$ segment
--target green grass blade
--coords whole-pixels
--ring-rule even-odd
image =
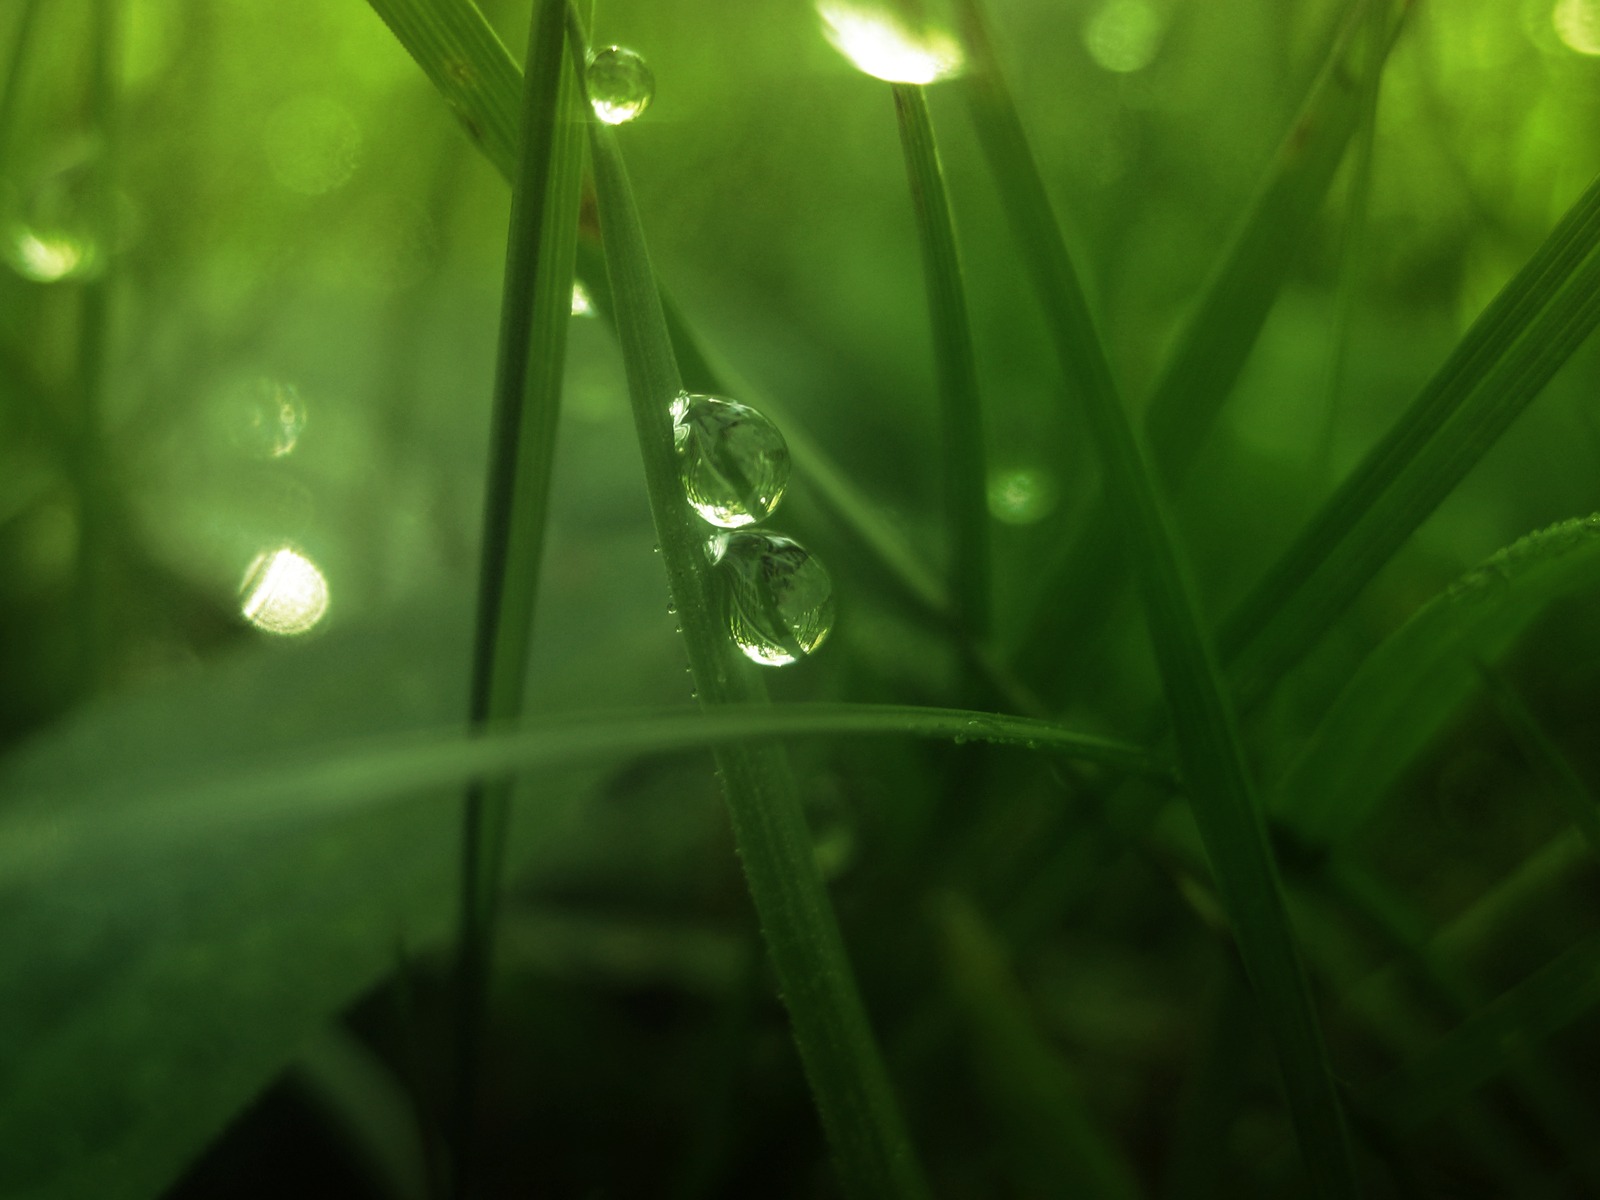
[[[1351,1196],[1358,1190],[1339,1104],[1305,973],[1290,928],[1280,884],[1222,680],[1202,630],[1195,601],[1151,468],[1126,413],[1017,114],[1005,87],[974,0],[964,0],[960,9],[977,70],[963,84],[982,146],[1042,308],[1066,383],[1083,404],[1140,590],[1170,712],[1179,765],[1216,882],[1277,1052],[1294,1121],[1314,1195]]]
[[[1459,1026],[1423,1055],[1399,1069],[1377,1086],[1367,1100],[1373,1109],[1401,1128],[1414,1130],[1440,1115],[1477,1088],[1498,1077],[1515,1058],[1592,1010],[1600,1001],[1600,935],[1590,935],[1496,999],[1489,1006]]]
[[[1479,662],[1479,674],[1496,706],[1528,760],[1550,778],[1557,799],[1575,828],[1581,833],[1592,854],[1600,859],[1600,801],[1582,777],[1571,760],[1544,728],[1536,715],[1503,674],[1491,665]]]
[[[1169,495],[1176,492],[1213,428],[1318,217],[1345,150],[1361,119],[1363,79],[1377,79],[1410,5],[1391,0],[1355,3],[1228,245],[1161,366],[1145,412],[1143,427],[1152,464]],[[1073,588],[1076,579],[1123,579],[1125,564],[1110,515],[1103,502],[1052,564],[1043,597],[1075,596],[1073,607],[1037,613],[1032,622],[1039,635],[1081,644],[1094,639],[1119,592],[1118,587]],[[1385,35],[1381,47],[1368,44],[1362,30],[1379,18]]]
[[[109,851],[126,840],[207,837],[239,824],[296,824],[327,818],[422,791],[537,770],[554,770],[630,757],[791,738],[894,736],[1009,746],[1140,775],[1170,785],[1175,782],[1170,766],[1137,746],[1071,731],[1054,723],[996,713],[893,705],[815,704],[778,705],[724,705],[702,711],[666,710],[578,713],[558,719],[545,718],[479,734],[458,731],[420,731],[402,738],[309,752],[289,760],[212,764],[200,777],[163,775],[63,789],[14,770],[3,777],[11,812],[0,820],[0,876],[17,877],[41,870],[40,848],[58,837],[63,845],[97,844]]]
[[[477,147],[509,182],[514,170],[517,100],[521,87],[520,71],[471,0],[436,7],[427,0],[368,0],[453,109]],[[732,395],[758,408],[780,425],[801,472],[803,484],[812,487],[843,524],[884,567],[910,598],[929,610],[947,616],[951,602],[944,587],[902,537],[832,459],[824,447],[783,405],[732,378],[724,363],[714,362],[671,298],[663,292],[662,306],[684,382],[693,390]],[[602,315],[612,319],[603,256],[591,245],[579,244],[578,273],[586,281]]]
[[[513,182],[492,408],[469,715],[475,726],[521,713],[549,508],[549,495],[570,309],[582,162],[575,94],[565,68],[565,4],[560,0],[543,0],[530,26],[527,72]],[[462,1196],[471,1192],[477,1080],[495,913],[509,810],[508,784],[497,781],[470,785],[463,812],[461,917],[458,941],[457,1090],[455,1101],[455,1191]]]
[[[1600,322],[1600,179],[1595,179],[1515,278],[1496,297],[1392,429],[1370,452],[1222,625],[1218,646],[1234,667],[1242,705],[1257,702],[1314,643],[1419,525],[1458,484]]]
[[[990,577],[987,525],[985,443],[980,395],[969,315],[953,223],[924,88],[903,82],[892,89],[923,258],[941,408],[942,484],[947,535],[951,545],[949,585],[957,625],[979,642],[988,632]]]
[[[1429,742],[1478,683],[1475,661],[1492,661],[1545,605],[1561,595],[1591,590],[1600,584],[1600,518],[1570,520],[1529,536],[1487,560],[1426,605],[1370,655],[1325,715],[1306,747],[1273,791],[1276,809],[1303,837],[1315,842],[1339,842],[1356,834],[1382,801],[1392,780]]]
[[[1005,1143],[1010,1147],[1013,1176],[1031,1194],[1077,1194],[1105,1200],[1130,1200],[1140,1194],[1130,1167],[1096,1124],[1070,1068],[1038,1025],[1001,946],[970,904],[952,895],[939,908],[947,981],[970,1027],[974,1071],[986,1086]]]
[[[846,1192],[861,1197],[921,1196],[927,1193],[854,981],[835,916],[815,862],[795,782],[783,751],[775,746],[722,749],[717,758],[739,854],[790,1016],[794,1037]],[[632,194],[613,131],[596,122],[591,125],[591,151],[612,296],[659,544],[701,704],[764,703],[766,690],[730,639],[704,545],[707,530],[686,502],[677,473],[668,408],[682,385]]]

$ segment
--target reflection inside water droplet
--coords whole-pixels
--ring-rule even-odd
[[[818,0],[816,7],[826,39],[858,69],[867,74],[889,82],[928,84],[955,76],[965,68],[965,59],[961,46],[951,35],[934,27],[915,32],[883,5],[862,0]]]
[[[992,516],[1003,523],[1015,525],[1031,524],[1044,518],[1054,509],[1057,498],[1055,482],[1046,472],[1035,468],[1022,467],[990,473],[987,491],[988,506]]]
[[[329,604],[329,591],[325,576],[311,560],[291,547],[284,546],[262,552],[252,563],[241,586],[241,613],[252,625],[274,635],[293,636],[308,632],[324,618]]]
[[[759,665],[785,666],[817,650],[831,630],[835,614],[830,577],[817,559],[791,538],[754,531],[715,534],[707,550],[727,584],[727,616],[730,633],[744,654]]]
[[[653,75],[643,58],[632,50],[613,45],[590,54],[585,77],[591,106],[599,120],[610,125],[617,125],[631,121],[645,111],[653,97],[655,83]]]
[[[705,395],[682,393],[669,406],[681,478],[689,501],[702,518],[718,527],[735,528],[761,521],[777,509],[790,475],[790,457],[780,430],[757,410],[727,399]]]
[[[1552,23],[1559,38],[1567,47],[1581,54],[1600,57],[1600,0],[1557,0],[1552,13]]]
[[[253,457],[268,459],[282,458],[294,451],[306,426],[306,406],[297,387],[290,383],[264,375],[237,379],[223,389],[214,403],[213,424],[223,429],[232,445]]]
[[[1119,73],[1132,73],[1147,67],[1158,52],[1163,30],[1163,19],[1148,0],[1107,0],[1085,25],[1083,35],[1085,48],[1096,63],[1107,70]]]

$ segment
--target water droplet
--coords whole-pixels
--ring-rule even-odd
[[[1087,22],[1083,32],[1083,42],[1090,56],[1104,69],[1118,73],[1132,73],[1147,67],[1159,51],[1164,24],[1161,16],[1147,0],[1107,0]]]
[[[783,666],[815,651],[830,633],[835,613],[831,580],[819,561],[798,543],[786,537],[754,531],[716,533],[707,546],[728,584],[727,618],[731,634],[744,654],[759,665]]]
[[[311,560],[291,547],[281,546],[261,553],[251,563],[241,587],[241,614],[252,624],[266,632],[281,636],[293,636],[308,632],[324,618],[329,604],[329,591],[326,578]]]
[[[592,108],[599,120],[610,125],[618,125],[632,121],[645,111],[652,99],[655,85],[653,75],[643,58],[632,50],[613,45],[590,54],[586,75],[587,88]]]
[[[4,207],[3,232],[0,247],[8,264],[23,277],[41,284],[96,276],[102,263],[100,241],[94,234],[94,169],[92,159],[84,158],[65,168],[48,173],[29,184],[6,186],[0,200]]]
[[[965,68],[965,56],[959,43],[948,33],[935,27],[913,30],[883,4],[859,0],[818,0],[816,7],[826,39],[859,70],[880,80],[924,85],[955,76]]]
[[[593,316],[594,312],[591,298],[581,281],[574,281],[571,299],[570,313],[574,316]]]
[[[306,426],[306,408],[299,391],[294,384],[263,375],[237,379],[224,388],[213,403],[212,414],[215,425],[224,432],[232,445],[255,458],[272,459],[285,457],[295,449]]]
[[[987,497],[990,513],[997,520],[1007,524],[1024,525],[1040,521],[1054,509],[1057,499],[1057,489],[1053,478],[1045,472],[1036,468],[1021,467],[993,472],[988,479]]]
[[[1552,23],[1559,38],[1567,47],[1578,53],[1591,56],[1600,56],[1600,0],[1557,0],[1552,12]]]
[[[722,528],[736,528],[761,521],[775,511],[786,486],[791,466],[788,451],[780,430],[758,411],[727,399],[681,392],[670,407],[681,477],[690,503],[704,520]]]

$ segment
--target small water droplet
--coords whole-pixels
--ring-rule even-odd
[[[830,578],[820,562],[793,539],[761,532],[720,533],[712,540],[721,546],[715,560],[728,584],[727,618],[731,635],[747,657],[760,665],[783,666],[815,651],[829,634],[836,614]]]
[[[652,100],[655,86],[653,75],[643,58],[631,50],[613,44],[590,54],[585,77],[591,105],[598,119],[610,126],[631,122],[646,110]]]
[[[704,520],[723,528],[736,528],[762,521],[776,509],[789,479],[790,457],[782,435],[774,424],[753,408],[723,398],[681,392],[670,407],[681,478],[690,503]]]
[[[816,7],[826,39],[861,72],[886,81],[913,84],[929,84],[958,75],[965,69],[965,56],[961,46],[950,34],[936,27],[911,28],[893,11],[875,0],[817,0]]]
[[[592,299],[581,281],[574,281],[571,299],[570,314],[574,316],[590,316],[594,315]]]

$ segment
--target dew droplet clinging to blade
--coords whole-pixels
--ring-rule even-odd
[[[594,52],[589,56],[585,77],[591,106],[597,118],[608,125],[619,125],[632,121],[645,111],[653,97],[655,84],[653,74],[641,56],[632,50],[614,44]]]
[[[680,476],[689,502],[705,521],[722,528],[737,528],[762,521],[777,508],[790,476],[790,456],[782,434],[772,422],[754,408],[723,398],[682,392],[670,406]]]
[[[819,560],[798,543],[786,537],[755,531],[719,533],[712,539],[714,560],[727,585],[727,618],[730,634],[746,657],[763,666],[784,666],[816,651],[831,631],[835,616],[831,579]]]
[[[864,0],[817,0],[816,10],[822,22],[825,38],[859,71],[888,82],[925,85],[961,75],[967,63],[961,46],[952,35],[936,27],[914,30],[881,3]]]

